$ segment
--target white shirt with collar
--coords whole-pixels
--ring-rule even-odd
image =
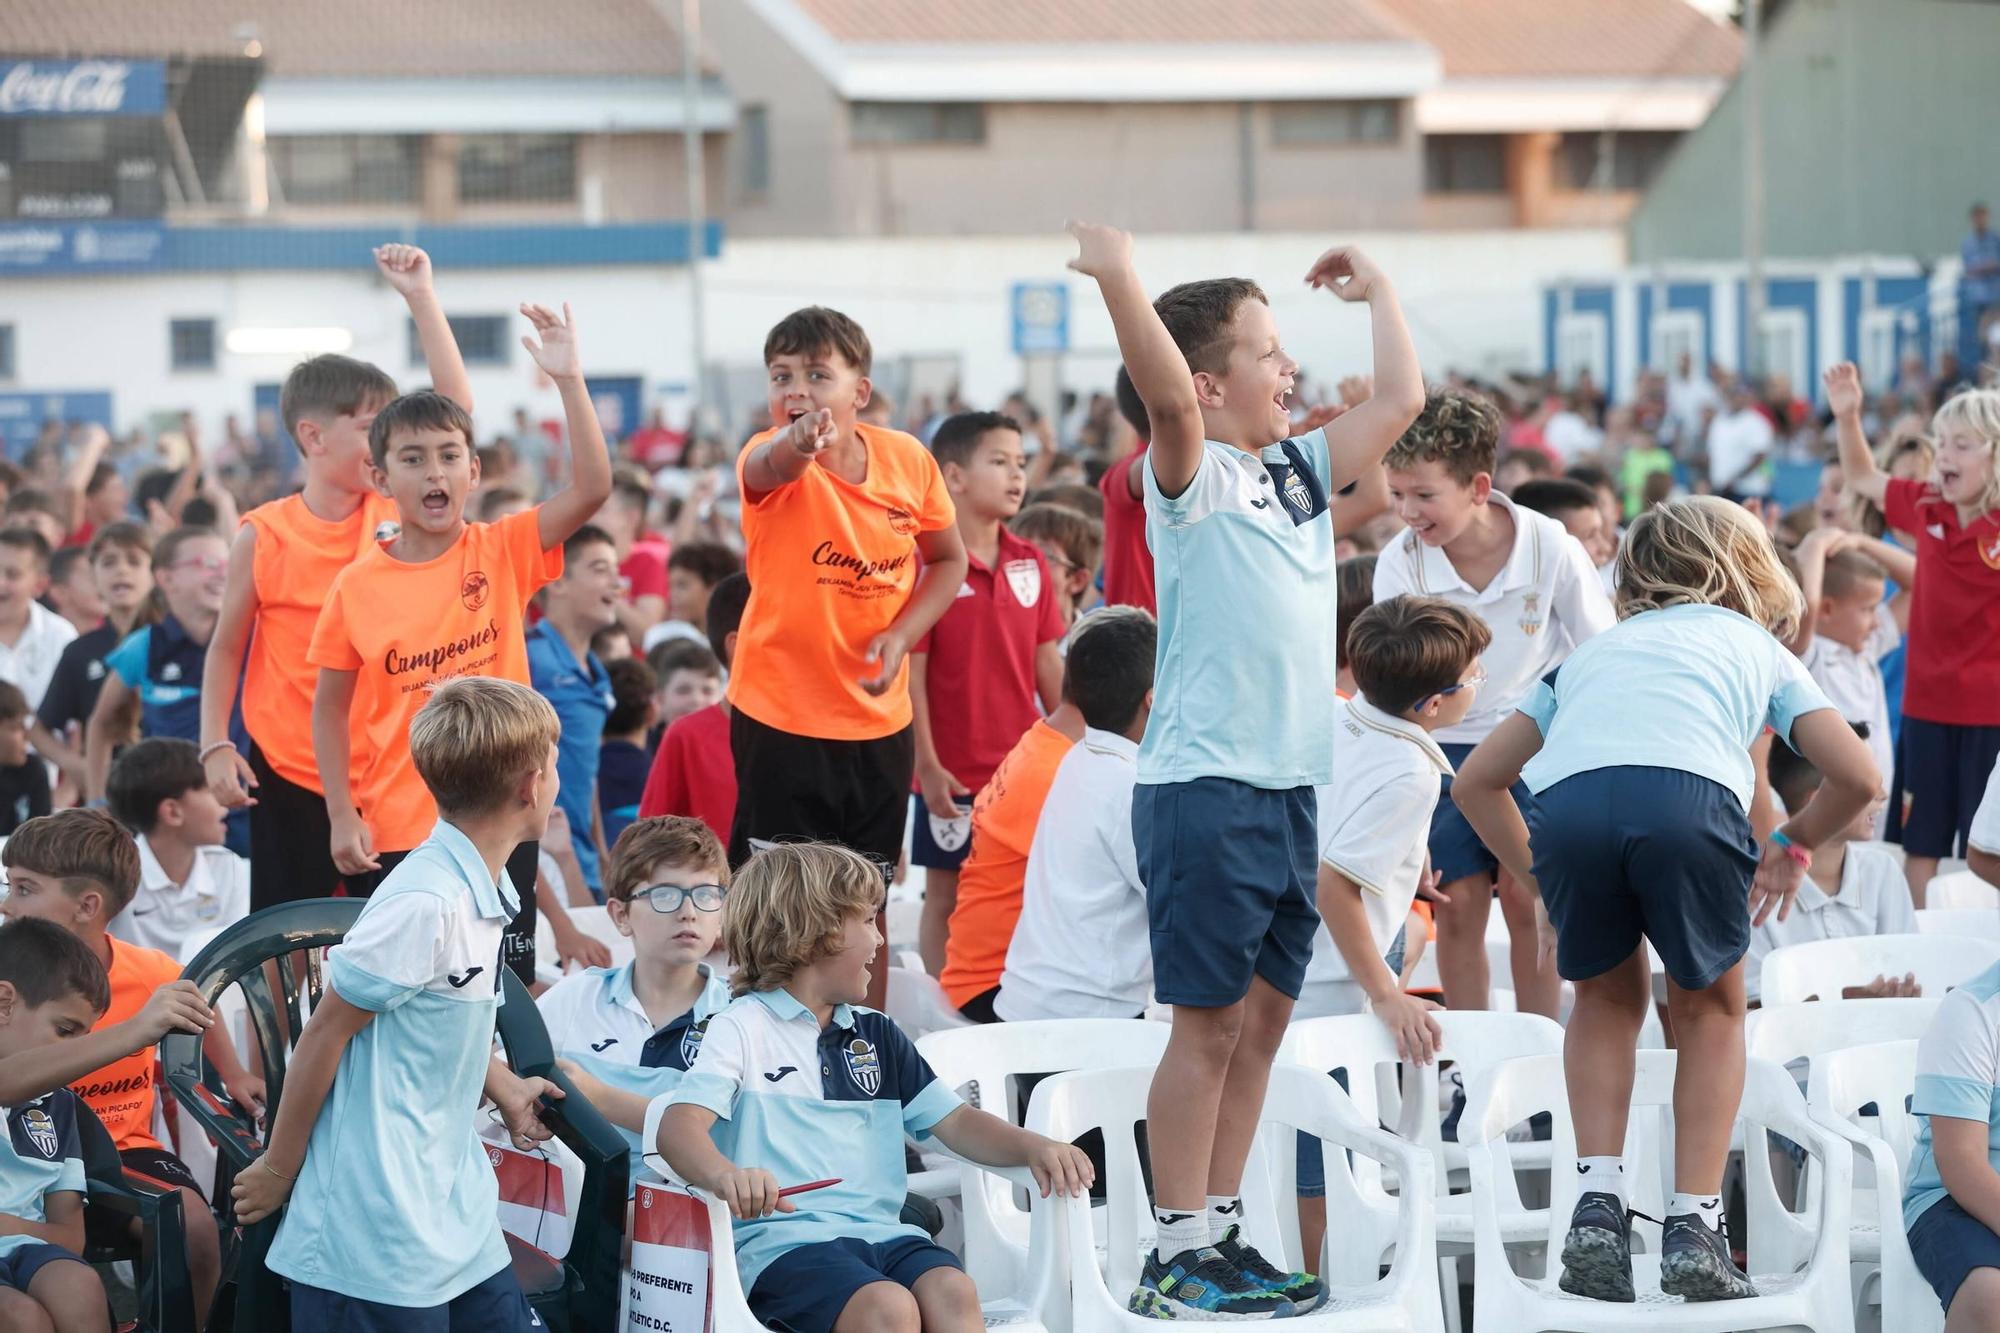
[[[38,709],[65,647],[78,636],[76,631],[69,621],[35,602],[30,602],[28,621],[19,639],[11,647],[0,641],[0,679],[14,684],[25,694],[31,714]]]
[[[1894,756],[1885,683],[1879,661],[1901,641],[1902,634],[1886,604],[1877,607],[1877,621],[1859,652],[1816,633],[1801,659],[1809,673],[1845,720],[1869,725],[1867,744],[1886,786],[1894,771]]]
[[[140,880],[132,901],[108,925],[109,934],[120,940],[181,958],[184,943],[193,936],[225,927],[248,915],[250,902],[250,873],[248,860],[220,845],[198,847],[185,883],[175,883],[163,869],[145,834],[136,837],[140,863]]]
[[[1775,431],[1769,419],[1752,405],[1718,416],[1710,425],[1707,442],[1710,483],[1718,491],[1728,490],[1743,496],[1761,496],[1768,493],[1770,484],[1768,467],[1761,466],[1745,475],[1744,471],[1758,455],[1769,455],[1775,444]]]
[[[1064,757],[1053,778],[1032,843],[1024,879],[1022,911],[1009,948],[993,1010],[1003,1020],[1137,1016],[1150,1002],[1153,976],[1147,900],[1136,862],[1131,812],[1139,745],[1112,732],[1087,727],[1081,742]]]
[[[2000,764],[1996,764],[1975,814],[1967,839],[1969,846],[1993,855],[2000,855]]]
[[[1838,894],[1828,895],[1809,877],[1802,882],[1788,918],[1780,922],[1775,913],[1752,931],[1745,969],[1747,997],[1759,999],[1762,962],[1773,949],[1798,943],[1889,934],[1915,934],[1918,928],[1905,874],[1895,855],[1876,843],[1848,843]]]
[[[1616,615],[1602,588],[1599,574],[1581,543],[1553,518],[1519,507],[1497,490],[1489,498],[1512,518],[1516,537],[1507,562],[1482,590],[1467,585],[1442,549],[1427,545],[1407,529],[1379,553],[1373,581],[1374,602],[1405,594],[1437,596],[1474,612],[1490,627],[1492,642],[1480,659],[1487,678],[1466,718],[1433,734],[1439,744],[1476,744],[1486,738],[1575,646],[1613,626]]]

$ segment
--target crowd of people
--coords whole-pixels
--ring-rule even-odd
[[[1239,1228],[1241,1182],[1277,1046],[1295,1017],[1372,1012],[1410,1062],[1437,1059],[1439,1007],[1488,1007],[1487,920],[1499,900],[1516,1006],[1553,1017],[1570,982],[1566,1070],[1583,1190],[1559,1257],[1565,1291],[1633,1300],[1623,1136],[1656,953],[1681,1064],[1661,1288],[1693,1301],[1754,1294],[1724,1232],[1722,1190],[1760,959],[1801,940],[1910,931],[1941,859],[2000,882],[2000,393],[1917,363],[1872,396],[1851,364],[1830,370],[1817,408],[1788,385],[1677,366],[1614,406],[1593,383],[1425,381],[1390,277],[1356,249],[1328,249],[1305,279],[1370,319],[1372,365],[1314,393],[1254,281],[1208,279],[1149,295],[1121,231],[1076,223],[1077,269],[1101,290],[1124,361],[1114,387],[1051,412],[917,401],[898,429],[858,322],[817,305],[786,316],[765,340],[769,414],[735,459],[654,419],[623,442],[603,437],[572,313],[524,303],[525,347],[559,393],[565,419],[484,432],[423,251],[390,244],[375,259],[413,318],[432,385],[406,394],[376,366],[320,355],[291,371],[276,422],[210,453],[191,423],[156,446],[58,426],[0,477],[0,827],[8,884],[0,930],[0,1323],[68,1331],[105,1328],[105,1290],[79,1255],[130,1224],[84,1211],[79,1126],[95,1115],[132,1171],[183,1192],[198,1313],[215,1298],[227,1227],[283,1213],[269,1257],[303,1327],[534,1327],[501,1239],[483,1104],[523,1148],[550,1136],[536,1109],[562,1088],[512,1073],[490,1050],[504,967],[531,985],[572,1089],[682,1178],[728,1202],[749,1304],[763,1322],[799,1329],[979,1327],[979,1298],[956,1256],[901,1220],[906,1135],[1034,1173],[1046,1193],[1088,1191],[1102,1162],[965,1103],[885,1014],[884,897],[894,881],[922,884],[917,954],[971,1023],[1171,1015],[1147,1113],[1156,1236],[1130,1309],[1160,1318],[1270,1318],[1317,1309],[1327,1286],[1262,1256]],[[265,1118],[261,1056],[234,1048],[181,965],[207,935],[261,908],[334,894],[367,899],[296,1047],[258,1159],[219,1200],[156,1134],[155,1043],[192,1030],[235,1105]],[[2000,1297],[2000,1179],[1988,1160],[1999,969],[1953,994],[1924,1047],[1914,1109],[1929,1117],[1911,1189],[1912,1247],[1953,1320]],[[1297,1168],[1305,1255],[1325,1239],[1324,1161],[1302,1137]],[[1817,495],[1785,508],[1770,499],[1777,459],[1823,459]],[[634,953],[621,967],[568,914],[599,903]],[[565,969],[545,987],[535,968],[539,916]],[[1432,948],[1442,992],[1410,989]],[[1911,978],[1878,977],[1865,994],[1910,995]]]

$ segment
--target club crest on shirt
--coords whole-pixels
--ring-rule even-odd
[[[46,1158],[55,1158],[59,1150],[59,1141],[52,1118],[41,1107],[31,1107],[22,1114],[21,1122],[34,1148]]]
[[[375,530],[374,539],[378,544],[394,540],[400,535],[400,521],[392,519],[385,519],[379,522]]]
[[[176,682],[182,679],[182,670],[179,664],[174,662],[166,662],[160,670],[160,680],[164,682]]]
[[[1295,510],[1310,511],[1312,507],[1312,493],[1298,473],[1294,468],[1287,479],[1283,488],[1286,500]]]
[[[684,1066],[691,1068],[698,1054],[709,1020],[705,1018],[691,1025],[684,1031],[680,1045],[680,1053]]]
[[[1020,605],[1030,609],[1037,605],[1042,591],[1042,579],[1040,562],[1029,557],[1007,561],[1003,566],[1009,585]]]
[[[873,1097],[881,1086],[881,1073],[879,1059],[874,1047],[866,1039],[857,1036],[847,1044],[843,1052],[845,1063],[851,1078],[864,1094]]]
[[[897,506],[890,506],[887,510],[887,520],[893,532],[905,536],[914,534],[918,528],[918,522],[915,516],[907,510]]]
[[[1989,569],[2000,571],[2000,533],[1977,543],[1977,549],[1982,560]]]
[[[490,595],[490,581],[483,571],[475,570],[467,574],[461,584],[461,600],[468,610],[477,611],[485,605]]]

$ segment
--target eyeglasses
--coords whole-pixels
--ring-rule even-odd
[[[1486,672],[1482,668],[1475,671],[1473,676],[1458,683],[1436,692],[1433,697],[1444,698],[1469,688],[1475,688],[1485,683],[1488,678]]]
[[[204,573],[215,573],[227,571],[227,560],[212,557],[204,558],[191,557],[174,562],[169,568],[176,570],[194,570]]]
[[[667,884],[658,884],[634,891],[632,901],[645,900],[658,914],[672,914],[679,911],[684,901],[691,898],[697,911],[714,912],[722,907],[726,894],[722,886],[714,884],[703,884],[686,887]]]

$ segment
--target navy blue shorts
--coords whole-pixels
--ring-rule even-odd
[[[82,1264],[86,1262],[75,1253],[61,1246],[49,1243],[33,1243],[13,1249],[0,1257],[0,1286],[25,1292],[40,1270],[53,1262],[66,1261]]]
[[[828,1333],[852,1297],[864,1287],[887,1279],[910,1290],[925,1273],[943,1267],[964,1271],[958,1256],[925,1237],[912,1235],[872,1244],[851,1237],[804,1245],[783,1254],[763,1270],[747,1296],[748,1308],[761,1325],[798,1333]]]
[[[1440,795],[1432,814],[1428,845],[1432,868],[1440,873],[1442,883],[1447,886],[1461,879],[1481,875],[1495,880],[1499,867],[1498,859],[1487,849],[1451,798],[1451,777],[1441,779]],[[1471,744],[1453,743],[1440,746],[1455,771],[1477,746]],[[1517,781],[1509,791],[1526,819],[1535,798],[1524,782]]]
[[[292,1322],[295,1329],[339,1329],[346,1333],[486,1333],[489,1329],[505,1333],[546,1328],[530,1306],[510,1268],[505,1268],[446,1304],[428,1307],[403,1307],[364,1300],[297,1282],[290,1283]]]
[[[965,817],[955,824],[935,820],[920,794],[911,797],[911,864],[923,868],[958,869],[970,853],[970,814],[973,802],[971,797],[957,798]]]
[[[1263,789],[1229,779],[1206,777],[1181,783],[1137,785],[1133,795],[1133,827],[1138,870],[1147,892],[1156,997],[1163,1004],[1221,1008],[1243,1000],[1255,975],[1294,999],[1300,994],[1319,919],[1314,902],[1318,860],[1315,788]]]
[[[1943,1308],[1948,1312],[1959,1288],[1974,1269],[1985,1267],[2000,1269],[2000,1237],[1947,1196],[1924,1211],[1909,1228],[1908,1239],[1916,1266],[1937,1294]]]
[[[1887,838],[1902,845],[1907,854],[1920,857],[1946,858],[1964,855],[1965,842],[1990,775],[2000,759],[2000,727],[1966,726],[1933,722],[1904,716],[1896,749],[1896,768],[1888,809]]]
[[[1579,773],[1544,790],[1527,816],[1534,872],[1558,938],[1557,967],[1561,977],[1574,981],[1600,976],[1626,960],[1644,939],[1652,942],[1673,982],[1690,991],[1711,985],[1746,955],[1750,934],[1747,894],[1759,859],[1758,845],[1741,804],[1730,790],[1707,778],[1676,769],[1622,766]]]

